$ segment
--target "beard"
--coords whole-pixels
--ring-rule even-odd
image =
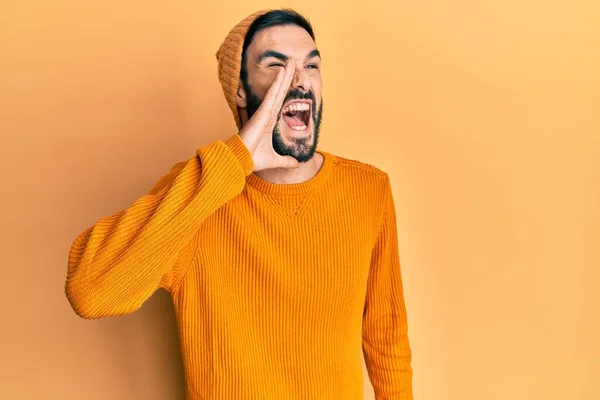
[[[307,162],[313,157],[317,147],[323,110],[323,100],[318,109],[312,89],[305,93],[296,88],[289,91],[284,100],[282,107],[290,100],[297,99],[306,99],[312,101],[311,113],[311,117],[313,124],[313,133],[312,137],[292,138],[292,144],[286,144],[279,129],[279,125],[281,118],[281,109],[278,115],[272,134],[273,146],[276,153],[282,156],[291,156],[301,163]],[[247,96],[247,106],[248,118],[251,118],[258,109],[263,100],[256,95],[251,89],[247,81],[243,79],[243,83]]]

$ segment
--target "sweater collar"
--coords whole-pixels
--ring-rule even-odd
[[[324,159],[321,167],[317,173],[310,179],[303,182],[288,184],[276,184],[263,179],[254,173],[250,174],[247,178],[247,183],[256,189],[267,194],[276,195],[297,195],[310,192],[318,189],[330,176],[333,168],[334,160],[334,156],[328,152],[317,150],[316,152],[322,155]]]

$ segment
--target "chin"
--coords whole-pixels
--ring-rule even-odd
[[[297,130],[290,127],[283,121],[280,121],[273,133],[273,146],[276,152],[283,156],[293,156],[299,163],[304,163],[312,159],[316,150],[314,131],[312,125],[312,121],[304,130]]]

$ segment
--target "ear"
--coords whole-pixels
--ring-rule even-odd
[[[240,108],[245,109],[247,106],[247,95],[243,84],[241,78],[239,81],[237,93],[237,106]]]

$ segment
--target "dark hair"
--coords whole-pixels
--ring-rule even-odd
[[[245,37],[242,52],[242,56],[240,76],[241,80],[247,85],[246,53],[247,49],[258,32],[269,27],[287,25],[295,25],[305,29],[314,41],[315,37],[312,26],[307,19],[297,12],[291,9],[283,9],[270,11],[256,18],[249,27]]]

